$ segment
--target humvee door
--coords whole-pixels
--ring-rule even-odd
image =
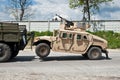
[[[75,52],[83,52],[88,48],[90,41],[89,43],[89,39],[87,35],[81,34],[76,34],[75,37],[74,42],[75,42],[72,48],[72,51]]]
[[[59,37],[57,37],[57,38],[53,45],[54,46],[53,50],[56,51],[70,51],[71,47],[73,46],[74,38],[74,34],[73,33],[65,32],[60,32]]]

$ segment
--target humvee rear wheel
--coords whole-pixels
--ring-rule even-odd
[[[89,51],[88,52],[88,58],[92,60],[100,59],[102,55],[102,52],[100,48],[98,47],[91,47]]]
[[[11,56],[11,51],[9,46],[3,43],[0,43],[0,62],[4,62],[9,60]]]
[[[50,48],[48,44],[44,43],[39,43],[41,44],[37,45],[36,50],[35,50],[37,55],[41,58],[44,58],[48,56],[50,52]]]

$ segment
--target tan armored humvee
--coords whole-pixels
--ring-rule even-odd
[[[102,53],[105,53],[106,54],[106,58],[108,58],[108,53],[106,49],[107,49],[107,41],[97,36],[91,34],[87,32],[86,31],[87,28],[89,28],[89,25],[82,24],[78,23],[74,23],[63,18],[59,16],[63,21],[60,25],[60,29],[59,30],[55,30],[53,34],[55,35],[53,36],[46,36],[36,37],[34,41],[34,45],[36,45],[36,50],[35,50],[37,55],[41,58],[43,59],[44,58],[48,56],[50,52],[50,50],[59,52],[63,52],[74,53],[81,54],[85,57],[88,57],[90,59],[100,59],[102,55]]]

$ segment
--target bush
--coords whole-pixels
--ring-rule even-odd
[[[107,40],[108,42],[108,48],[114,49],[119,48],[120,48],[120,33],[116,33],[112,31],[100,31],[96,32],[89,32],[91,33],[98,36],[103,38]]]
[[[43,32],[33,31],[35,33],[35,37],[38,36],[52,36],[53,34],[53,32],[47,31],[43,31],[45,32],[41,31]]]

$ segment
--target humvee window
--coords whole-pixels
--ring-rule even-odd
[[[78,34],[77,36],[77,40],[80,40],[81,39],[81,35]]]
[[[67,33],[63,33],[62,36],[62,38],[67,38]]]
[[[69,35],[70,40],[73,36],[73,34],[69,34]]]
[[[87,39],[87,37],[85,36],[83,36],[83,39]]]

